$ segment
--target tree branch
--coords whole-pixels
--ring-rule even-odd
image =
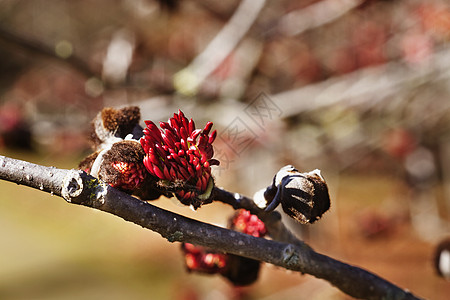
[[[288,13],[281,18],[278,24],[281,32],[287,35],[293,36],[298,35],[308,30],[319,27],[334,21],[358,6],[363,3],[363,0],[343,0],[339,1],[329,0],[324,0],[308,6],[299,10],[296,10]]]
[[[195,93],[204,80],[214,71],[233,50],[242,39],[257,18],[267,0],[245,0],[240,3],[235,12],[228,22],[201,53],[186,67],[174,75],[174,86],[181,92],[187,94]]]
[[[207,247],[273,264],[291,270],[309,274],[326,280],[347,294],[357,298],[374,299],[418,299],[414,295],[375,275],[358,267],[352,266],[315,252],[307,245],[299,241],[291,243],[282,242],[255,237],[201,222],[162,209],[133,197],[117,190],[82,171],[58,169],[53,167],[46,167],[6,157],[0,155],[0,179],[6,180],[38,189],[63,197],[68,202],[94,208],[120,217],[124,219],[159,233],[170,242],[186,242]],[[230,193],[216,188],[214,194],[225,202],[234,196]],[[249,199],[244,197],[233,197],[240,198],[244,203]],[[288,240],[294,239],[290,236]]]
[[[296,238],[294,234],[287,228],[281,220],[281,215],[277,211],[267,212],[257,207],[253,200],[237,193],[232,193],[222,189],[215,187],[213,191],[212,198],[217,201],[230,205],[235,209],[243,208],[249,211],[263,221],[271,238],[278,241],[302,246],[304,243]]]

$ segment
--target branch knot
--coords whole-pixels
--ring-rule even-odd
[[[88,175],[83,171],[71,169],[63,179],[61,194],[66,201],[70,203],[79,204],[93,207],[97,208],[104,204],[108,185],[105,183],[91,176]],[[87,194],[86,196],[82,194]]]
[[[61,194],[64,199],[68,202],[71,203],[73,199],[79,197],[81,194],[83,190],[84,185],[81,176],[82,171],[78,171],[73,169],[67,173],[63,180]]]
[[[282,255],[282,259],[285,264],[289,267],[290,266],[297,266],[299,263],[299,257],[295,247],[293,245],[289,244],[283,250]]]

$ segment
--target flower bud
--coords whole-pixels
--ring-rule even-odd
[[[213,251],[204,247],[198,246],[188,243],[182,243],[181,248],[184,253],[185,263],[186,267],[189,272],[194,272],[212,274],[219,273],[226,267],[228,258],[226,254]]]
[[[214,182],[211,172],[211,165],[220,164],[217,160],[212,158],[214,152],[212,147],[212,143],[215,139],[216,135],[216,130],[210,134],[213,123],[208,121],[203,130],[195,129],[195,124],[193,120],[188,120],[180,109],[175,115],[166,122],[160,122],[160,129],[151,121],[144,121],[147,127],[143,130],[144,136],[139,140],[146,155],[142,161],[149,173],[159,180],[159,187],[168,192],[173,192],[180,202],[196,209],[203,204],[211,202],[210,197]]]
[[[260,268],[261,262],[259,261],[227,253],[221,253],[205,247],[197,246],[187,243],[183,243],[181,248],[183,250],[186,266],[189,272],[197,272],[211,274],[219,274],[228,279],[234,286],[242,286],[252,284],[257,280]],[[256,215],[252,215],[248,210],[240,209],[230,218],[228,228],[257,237],[263,237],[266,233],[266,229],[264,224]]]
[[[162,193],[156,188],[156,180],[147,171],[143,162],[145,154],[140,143],[135,138],[142,136],[142,127],[139,126],[140,116],[140,112],[138,107],[126,107],[121,109],[105,108],[95,117],[92,123],[91,138],[95,152],[87,157],[79,164],[79,168],[96,177],[106,182],[112,186],[123,191],[137,196],[144,200],[150,200],[157,199]]]
[[[98,151],[90,155],[79,164],[79,168],[107,183],[113,187],[128,193],[139,196],[143,200],[152,200],[157,198],[162,194],[156,190],[156,184],[154,180],[146,170],[143,162],[143,158],[145,154],[139,142],[130,140],[119,141],[111,145],[109,149]]]
[[[139,124],[140,118],[140,107],[132,106],[130,107],[125,107],[121,109],[105,108],[95,117],[91,124],[90,139],[94,150],[100,150],[117,141],[117,140],[124,139],[127,135],[131,135],[135,139],[139,139],[142,135],[142,128]]]
[[[313,223],[322,217],[322,216],[330,207],[330,200],[327,185],[319,170],[315,170],[307,173],[301,173],[291,165],[284,167],[275,175],[272,186],[269,186],[264,194],[268,204],[265,211],[270,211],[276,208],[277,204],[281,204],[284,212],[302,224]]]
[[[227,267],[222,271],[221,275],[228,279],[234,286],[243,286],[252,284],[257,280],[259,273],[261,262],[256,260],[235,255],[228,254]],[[257,237],[264,237],[267,232],[265,225],[257,216],[250,213],[250,211],[244,209],[240,209],[230,219],[228,227],[239,232],[251,235]]]
[[[257,237],[264,237],[267,232],[265,225],[257,216],[250,213],[250,211],[243,209],[239,209],[235,214],[230,220],[228,227],[239,232],[251,235]]]

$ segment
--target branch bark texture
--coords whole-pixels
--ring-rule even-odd
[[[162,209],[117,190],[82,171],[58,169],[53,167],[46,167],[22,161],[0,156],[0,179],[6,180],[38,189],[63,197],[68,202],[90,207],[113,214],[141,226],[157,232],[170,242],[186,242],[191,243],[273,264],[291,270],[309,274],[322,279],[326,280],[347,294],[356,298],[371,299],[419,299],[411,293],[363,269],[346,264],[316,252],[307,245],[290,235],[280,235],[282,241],[270,240],[255,237],[205,223]],[[230,193],[220,189],[216,189],[213,195],[220,198],[222,202],[232,201],[231,197],[245,203],[250,199],[243,197],[237,197]],[[266,215],[266,222],[275,215]],[[273,224],[281,223],[275,216]]]

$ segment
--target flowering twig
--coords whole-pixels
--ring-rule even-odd
[[[211,225],[170,212],[140,200],[118,190],[89,175],[82,171],[58,169],[53,167],[46,167],[6,157],[0,155],[0,179],[6,180],[38,189],[60,196],[70,203],[87,206],[116,215],[126,220],[159,233],[170,242],[186,242],[269,263],[288,269],[309,274],[326,280],[349,295],[357,298],[374,299],[418,299],[414,295],[371,273],[360,268],[346,264],[314,251],[306,244],[280,242],[256,237]],[[214,195],[222,197],[225,202],[230,200],[228,192],[215,188]],[[246,203],[246,198],[241,198],[240,203]]]

